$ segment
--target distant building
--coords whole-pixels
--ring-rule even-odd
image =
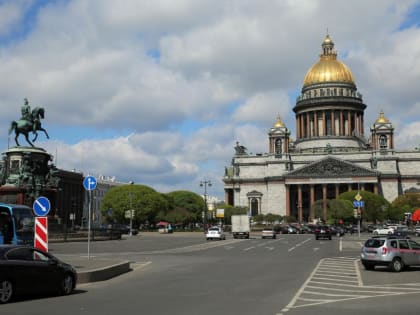
[[[224,184],[226,204],[248,207],[252,215],[269,213],[293,216],[301,222],[314,219],[314,215],[311,211],[311,205],[318,200],[324,200],[324,217],[326,217],[326,200],[335,198],[341,193],[347,191],[367,190],[382,196],[391,202],[405,191],[415,189],[420,181],[420,152],[416,150],[395,150],[394,127],[382,110],[370,128],[369,140],[364,135],[364,113],[366,106],[358,90],[352,73],[346,65],[338,60],[332,39],[328,34],[322,44],[321,59],[309,69],[304,79],[302,90],[293,110],[296,118],[296,140],[292,139],[291,132],[278,116],[268,133],[268,153],[252,155],[247,153],[246,147],[237,143],[231,165],[225,169]]]

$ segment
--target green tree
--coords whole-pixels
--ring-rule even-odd
[[[182,209],[190,213],[191,221],[202,221],[202,213],[205,208],[205,202],[201,196],[193,192],[181,190],[182,191],[174,191],[166,194],[171,202],[171,208],[174,209],[178,209],[178,210]]]
[[[183,226],[187,225],[187,224],[195,221],[195,214],[189,211],[184,208],[176,208],[172,210],[171,210],[166,214],[164,218],[162,218],[163,220],[176,224],[180,224]]]
[[[224,220],[226,224],[231,224],[231,217],[232,215],[241,214],[248,214],[248,210],[247,207],[235,207],[230,205],[222,204],[217,207],[220,209],[224,209]]]
[[[318,219],[319,218],[323,218],[323,200],[316,200],[312,205],[312,210],[314,214],[314,218]]]
[[[354,215],[352,202],[348,200],[342,199],[333,199],[327,201],[327,205],[328,221],[335,224],[339,223],[340,220],[347,221],[353,218]]]
[[[264,221],[264,216],[263,214],[259,214],[252,217],[253,222],[255,222],[259,224],[263,223]]]
[[[392,207],[398,209],[403,209],[404,207],[404,212],[412,212],[417,209],[420,208],[420,193],[406,193],[396,198],[391,204]]]
[[[271,213],[267,213],[269,214],[264,215],[264,221],[269,224],[273,224],[277,221],[280,221],[281,220],[281,216],[280,215],[276,215]]]
[[[389,202],[385,198],[381,196],[368,191],[359,191],[360,196],[361,195],[364,202],[364,207],[360,210],[362,210],[362,220],[369,222],[383,221],[386,218],[387,210],[389,206]],[[348,191],[350,192],[345,192],[339,195],[339,199],[344,199],[353,202],[355,199],[356,194],[357,196],[357,191]]]
[[[154,222],[159,211],[167,212],[169,206],[168,201],[162,194],[147,186],[143,185],[121,185],[123,186],[112,187],[105,195],[102,204],[102,213],[108,222],[126,223],[130,220],[125,217],[125,212],[130,209],[130,205],[134,212],[133,223],[136,225],[147,221]]]

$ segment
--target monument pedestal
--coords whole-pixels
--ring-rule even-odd
[[[34,199],[42,195],[48,198],[52,202],[54,202],[60,179],[56,176],[58,171],[56,167],[51,162],[54,158],[42,148],[34,147],[27,147],[19,146],[13,147],[3,153],[3,157],[1,173],[0,201],[5,203],[24,204],[32,207]]]

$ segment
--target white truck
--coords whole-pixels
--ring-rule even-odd
[[[248,215],[232,215],[231,217],[232,229],[233,238],[248,238],[249,240],[250,232],[250,220]]]

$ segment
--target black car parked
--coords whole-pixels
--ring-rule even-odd
[[[6,303],[12,300],[15,296],[23,294],[36,294],[49,292],[64,295],[68,295],[75,289],[77,280],[77,273],[72,266],[61,261],[54,256],[48,253],[30,246],[10,245],[4,245],[0,247],[0,303]]]
[[[331,230],[329,226],[323,225],[319,225],[321,226],[316,226],[315,231],[314,230],[316,240],[320,239],[321,238],[326,239],[324,238],[331,240],[332,238]]]

